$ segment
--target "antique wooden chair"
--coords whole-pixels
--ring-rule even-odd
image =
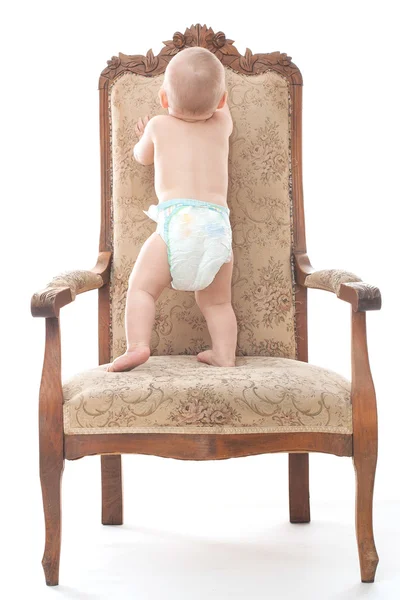
[[[243,57],[224,34],[198,24],[174,35],[158,54],[114,56],[100,75],[101,199],[102,222],[98,262],[92,270],[68,272],[58,276],[32,298],[32,315],[46,318],[46,343],[39,404],[40,470],[46,529],[43,564],[47,585],[58,585],[61,520],[61,480],[65,459],[74,460],[88,455],[101,454],[103,524],[122,524],[121,453],[138,453],[192,460],[209,460],[285,451],[289,456],[289,502],[291,523],[310,521],[308,452],[321,452],[353,457],[356,476],[356,529],[362,582],[373,582],[378,560],[373,537],[372,516],[373,491],[377,454],[377,420],[375,392],[368,359],[365,312],[381,308],[380,291],[351,273],[339,270],[313,271],[306,252],[302,182],[302,75],[289,56],[281,53],[253,54],[248,48]],[[153,167],[143,167],[135,162],[131,152],[135,143],[134,126],[139,116],[163,113],[156,96],[168,61],[183,48],[197,45],[210,49],[225,65],[234,130],[230,140],[229,175],[229,198],[234,244],[233,304],[238,321],[237,367],[232,369],[210,367],[197,361],[195,354],[209,345],[208,333],[192,294],[166,290],[158,300],[152,355],[147,363],[127,373],[107,373],[104,366],[125,350],[124,309],[128,278],[140,247],[156,226],[142,211],[156,201],[153,186]],[[332,371],[307,363],[307,287],[328,290],[350,304],[352,328],[352,382]],[[62,382],[59,318],[60,308],[73,301],[78,293],[99,289],[99,365]]]

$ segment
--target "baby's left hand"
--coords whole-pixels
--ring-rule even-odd
[[[139,139],[143,136],[145,128],[150,120],[149,116],[146,115],[142,120],[141,116],[135,126],[135,132]]]

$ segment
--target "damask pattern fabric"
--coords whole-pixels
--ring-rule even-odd
[[[305,278],[305,286],[311,288],[321,289],[333,292],[337,295],[339,295],[341,283],[358,282],[363,280],[353,273],[342,270],[332,269],[328,269],[326,270],[321,270],[313,272]]]
[[[151,356],[148,362],[128,372],[107,373],[106,364],[78,374],[64,382],[64,430],[66,434],[161,433],[191,433],[202,434],[310,432],[320,432],[352,434],[352,415],[350,397],[350,381],[332,371],[297,360],[271,357],[237,357],[237,367],[217,368],[198,362],[194,356]]]
[[[238,355],[296,358],[294,286],[291,259],[292,235],[290,141],[290,122],[291,104],[288,84],[285,78],[271,70],[259,75],[246,76],[227,69],[227,85],[234,128],[230,141],[228,204],[230,211],[233,239],[234,267],[232,288],[233,305],[238,321]],[[113,232],[113,263],[111,275],[111,359],[125,352],[124,313],[128,278],[142,244],[156,227],[143,212],[157,202],[153,185],[154,171],[152,166],[142,166],[133,159],[132,150],[136,140],[134,126],[139,117],[147,114],[151,116],[165,112],[158,104],[157,95],[164,76],[148,77],[125,72],[111,87],[109,109],[112,126]],[[152,355],[195,354],[211,345],[205,322],[196,304],[193,293],[166,289],[157,302],[156,322],[151,344]]]
[[[72,299],[75,299],[76,295],[83,292],[96,289],[102,287],[103,283],[102,277],[98,274],[84,270],[77,270],[73,271],[66,271],[54,277],[45,287],[53,289],[60,288],[69,287],[71,291]]]

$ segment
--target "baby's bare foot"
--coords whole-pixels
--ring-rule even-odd
[[[235,359],[228,358],[217,354],[212,350],[205,350],[207,351],[200,352],[197,356],[198,361],[214,366],[225,367],[235,367]]]
[[[125,352],[125,353],[113,361],[113,364],[109,365],[106,371],[111,372],[117,372],[126,371],[130,370],[139,365],[147,361],[150,355],[150,351],[149,347],[142,346],[134,349],[134,350]]]

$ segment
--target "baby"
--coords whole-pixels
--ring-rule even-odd
[[[158,223],[156,230],[146,241],[141,249],[130,276],[126,302],[125,321],[127,344],[127,351],[108,366],[108,371],[128,371],[148,360],[150,353],[150,339],[155,317],[155,303],[165,287],[195,292],[195,299],[206,320],[213,347],[196,355],[199,361],[216,366],[234,367],[237,336],[237,322],[231,303],[231,283],[233,263],[232,236],[227,203],[229,137],[232,131],[232,119],[226,102],[225,71],[220,61],[208,50],[198,47],[182,50],[168,63],[163,85],[159,92],[160,103],[170,114],[139,120],[136,129],[139,140],[132,151],[136,160],[143,165],[155,164],[155,191],[159,201],[158,205],[151,205],[146,214]]]

